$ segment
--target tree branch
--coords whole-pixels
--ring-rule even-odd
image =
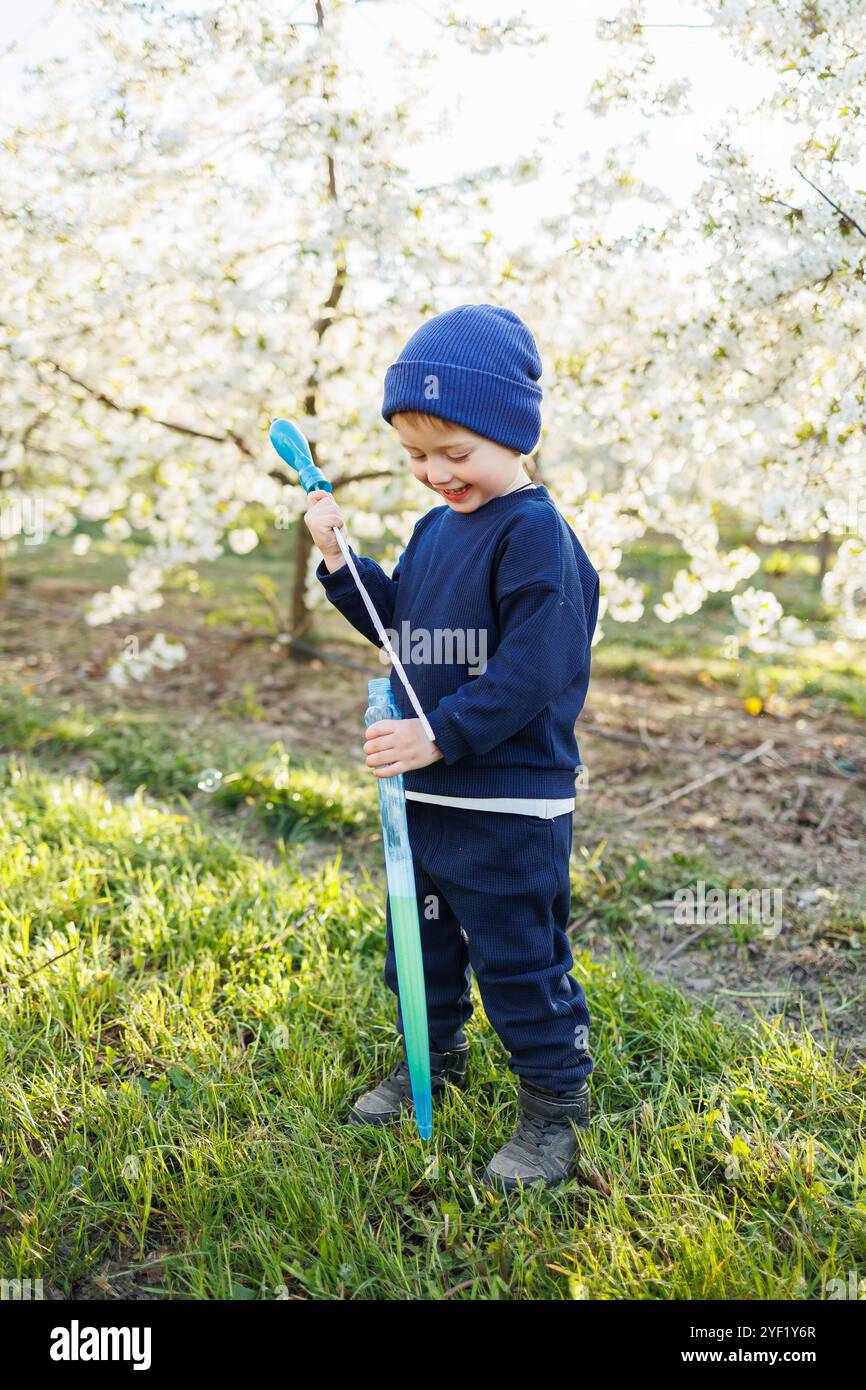
[[[793,166],[798,174],[841,216],[843,220],[852,226],[866,239],[866,232],[852,216],[846,212],[804,174],[797,166]]]
[[[256,455],[235,431],[228,431],[222,436],[154,416],[147,407],[139,405],[129,406],[115,400],[103,391],[84,382],[51,358],[34,359],[34,366],[44,362],[71,382],[87,392],[91,397],[117,412],[145,419],[160,426],[189,437],[203,439],[218,443],[233,443],[245,457],[253,459]]]
[[[360,475],[342,474],[331,480],[334,491],[350,484],[381,478],[394,479],[398,476],[393,470],[380,469],[371,471]]]

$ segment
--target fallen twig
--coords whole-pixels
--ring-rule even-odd
[[[704,924],[700,929],[678,943],[669,951],[657,959],[656,964],[658,965],[665,964],[700,938],[708,929],[710,924]]]
[[[820,822],[814,831],[816,838],[821,836],[840,807],[847,794],[847,788],[843,787],[829,796],[826,810]]]
[[[719,758],[738,762],[742,757],[742,750],[736,751],[670,742],[660,739],[649,741],[637,736],[601,728],[595,724],[579,722],[575,728],[579,738],[588,733],[593,737],[639,747],[647,751],[654,751],[660,754],[675,753],[684,753],[703,758]],[[813,775],[847,782],[862,786],[866,784],[866,777],[861,773],[810,766],[809,770]],[[781,772],[795,772],[807,765],[801,763],[793,764],[783,761],[774,746],[773,755]]]
[[[737,767],[741,767],[756,760],[771,750],[773,746],[772,740],[766,740],[741,756],[730,766],[716,769],[663,796],[657,798],[643,806],[636,808],[620,817],[620,821],[630,821],[681,798],[700,788],[722,777],[730,775]]]
[[[10,988],[12,983],[21,983],[32,978],[35,974],[39,973],[50,965],[63,958],[77,949],[79,942],[64,951],[50,958],[41,965],[33,969],[26,973],[18,975],[14,981],[6,981],[0,982],[0,987]]]

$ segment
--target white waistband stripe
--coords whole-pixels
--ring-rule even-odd
[[[575,797],[556,799],[471,798],[451,797],[408,791],[405,794],[406,799],[465,808],[496,812],[524,814],[544,818],[551,818],[575,809],[576,802]]]

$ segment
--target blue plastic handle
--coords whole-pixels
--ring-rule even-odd
[[[333,491],[332,485],[313,461],[307,441],[298,427],[291,421],[284,419],[276,419],[270,427],[269,436],[274,449],[283,460],[298,473],[300,482],[307,493],[317,489],[329,492]]]

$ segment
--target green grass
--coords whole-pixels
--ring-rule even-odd
[[[73,754],[86,754],[94,776],[132,794],[140,787],[156,798],[184,797],[230,808],[251,805],[267,828],[287,839],[304,838],[314,832],[338,836],[377,828],[377,812],[361,775],[347,776],[328,755],[294,761],[282,742],[273,743],[262,757],[255,733],[244,735],[219,720],[168,715],[164,710],[132,710],[121,703],[96,711],[78,703],[52,701],[9,686],[0,692],[0,751],[37,753],[59,771]],[[204,776],[215,771],[218,778]]]
[[[579,1183],[509,1202],[484,1189],[483,1166],[513,1126],[515,1081],[479,1006],[471,1022],[472,1089],[448,1096],[430,1145],[421,1145],[410,1125],[371,1134],[342,1124],[350,1098],[396,1058],[392,999],[382,980],[384,900],[366,873],[346,875],[339,848],[303,873],[290,846],[275,866],[245,851],[241,841],[193,814],[145,804],[141,795],[111,800],[97,781],[63,775],[28,754],[0,762],[0,1000],[6,1056],[0,1086],[0,1232],[2,1277],[42,1278],[49,1296],[218,1298],[749,1299],[820,1297],[827,1282],[861,1266],[866,1254],[866,1156],[862,1075],[838,1067],[831,1045],[766,1024],[739,1025],[647,978],[626,949],[600,964],[579,953],[574,967],[590,999],[594,1042],[594,1123],[584,1142]],[[625,907],[665,888],[667,870],[634,861],[613,875],[577,861],[584,889]]]
[[[821,1297],[829,1279],[862,1272],[866,1251],[863,1073],[837,1062],[831,1037],[785,1032],[779,1022],[740,1023],[657,983],[638,968],[629,936],[654,903],[689,881],[730,886],[699,853],[657,859],[604,846],[572,857],[573,918],[589,917],[617,948],[601,962],[579,951],[574,968],[588,992],[595,1060],[593,1126],[584,1143],[579,1182],[509,1203],[484,1189],[483,1167],[514,1126],[516,1081],[475,997],[471,1090],[449,1095],[429,1146],[420,1144],[411,1125],[371,1134],[343,1125],[349,1100],[397,1059],[392,999],[383,982],[384,904],[376,799],[367,777],[324,754],[298,759],[256,731],[262,709],[252,684],[210,714],[131,709],[112,695],[101,708],[6,688],[0,702],[0,876],[0,1024],[5,1055],[0,1081],[0,1277],[42,1278],[49,1296],[204,1298],[752,1299]],[[647,536],[628,553],[623,572],[651,581],[648,614],[637,626],[610,623],[594,669],[648,683],[713,680],[744,695],[773,693],[866,715],[866,660],[832,649],[810,555],[768,550],[754,584],[775,589],[787,610],[813,624],[822,642],[784,660],[726,661],[722,643],[734,629],[726,595],[714,595],[696,617],[668,627],[650,609],[685,557],[668,541]],[[182,574],[169,581],[166,612],[193,622],[269,625],[267,594],[288,594],[286,535],[252,553],[201,567],[191,594]],[[14,584],[53,582],[58,601],[83,604],[89,591],[122,580],[127,548],[99,539],[71,573],[68,543],[54,538],[14,557]],[[250,851],[239,810],[252,812],[280,851],[274,864]],[[863,924],[859,910],[840,907],[833,928],[859,950]],[[351,636],[339,616],[323,609],[317,635],[330,642]],[[202,791],[207,768],[222,774]]]

